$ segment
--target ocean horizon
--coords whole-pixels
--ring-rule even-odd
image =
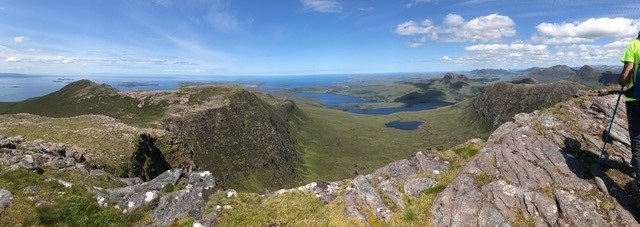
[[[108,74],[74,75],[63,76],[59,75],[39,75],[0,73],[0,102],[16,102],[49,94],[60,89],[69,83],[83,79],[87,79],[99,84],[106,84],[115,88],[119,91],[125,91],[142,90],[146,91],[157,90],[173,90],[182,85],[199,84],[235,84],[250,90],[257,90],[271,93],[286,92],[286,89],[317,86],[330,86],[353,83],[373,78],[423,77],[428,77],[439,73],[390,73],[368,74],[324,74],[294,75],[250,76],[244,75],[238,76],[184,75],[142,75]]]

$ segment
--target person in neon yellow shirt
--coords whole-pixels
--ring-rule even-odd
[[[638,78],[634,75],[637,74],[638,66],[640,63],[640,31],[638,37],[629,44],[620,61],[623,62],[623,69],[619,77],[619,84],[623,87],[627,86],[627,92],[625,92],[625,102],[627,110],[628,130],[631,143],[632,157],[631,162],[633,169],[633,174],[635,187],[638,188],[640,184],[640,106],[633,95],[640,96],[640,85],[638,88],[634,88],[634,83]],[[634,92],[633,90],[638,90]]]

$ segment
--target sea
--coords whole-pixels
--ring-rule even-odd
[[[323,86],[329,86],[348,85],[374,79],[405,78],[414,78],[417,74],[368,74],[348,75],[344,74],[314,75],[256,76],[208,76],[162,75],[158,76],[138,75],[123,75],[107,74],[67,76],[9,74],[0,74],[0,102],[16,102],[45,95],[58,90],[72,82],[83,79],[88,79],[100,84],[107,84],[121,91],[148,90],[172,90],[184,85],[213,84],[235,84],[250,90],[256,90],[274,94],[279,93],[293,95],[299,98],[316,100],[326,107],[343,110],[352,113],[374,115],[386,115],[398,112],[427,110],[452,104],[445,102],[433,102],[401,107],[366,109],[359,109],[356,105],[369,102],[354,96],[331,93],[299,92],[290,92],[296,88]],[[407,127],[398,127],[402,129]]]

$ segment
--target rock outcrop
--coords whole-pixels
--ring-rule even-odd
[[[547,108],[559,102],[565,101],[576,96],[577,92],[584,86],[572,82],[564,81],[560,81],[550,84],[515,84],[507,82],[500,82],[486,86],[480,94],[471,100],[473,106],[473,110],[494,129],[511,119],[516,113],[529,112]]]
[[[4,189],[0,189],[0,215],[4,210],[4,209],[8,207],[11,203],[13,199],[13,198],[12,194],[8,191]]]
[[[600,167],[598,159],[602,145],[601,135],[611,116],[615,105],[616,95],[597,96],[593,94],[585,95],[549,109],[516,115],[513,120],[499,126],[489,138],[486,145],[436,199],[431,209],[431,213],[434,226],[494,226],[533,223],[538,226],[639,226],[633,214],[637,212],[632,198],[639,194],[628,189],[630,184],[629,159],[631,155],[628,147],[629,143],[627,138],[625,107],[621,104],[613,129],[614,135]]]

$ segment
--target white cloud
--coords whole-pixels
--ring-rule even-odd
[[[521,53],[532,54],[544,54],[548,53],[547,45],[536,45],[520,43],[513,43],[511,44],[484,44],[476,45],[465,47],[465,51],[466,50],[470,52],[481,52],[485,54],[487,53],[496,54],[509,54],[518,53],[523,54]]]
[[[9,57],[5,59],[5,62],[9,62],[14,63],[20,62],[23,60],[17,57]]]
[[[431,32],[434,28],[431,21],[429,19],[425,19],[419,24],[412,20],[407,21],[401,24],[397,25],[395,32],[396,33],[402,35],[408,35],[425,34]]]
[[[486,42],[500,40],[504,38],[516,36],[515,24],[511,18],[497,14],[492,14],[475,18],[469,21],[465,21],[460,15],[454,14],[448,14],[444,20],[443,25],[439,26],[432,24],[431,20],[426,19],[419,24],[412,20],[407,21],[397,25],[395,33],[401,35],[423,35],[419,42],[426,42],[430,40],[449,42]]]
[[[466,22],[460,23],[460,25],[451,27],[452,35],[447,38],[447,41],[463,42],[467,41],[471,41],[475,42],[479,41],[486,42],[486,41],[499,40],[506,37],[511,37],[515,36],[516,32],[514,28],[516,24],[509,17],[496,14],[490,14],[490,15],[479,17]]]
[[[547,45],[536,45],[525,43],[516,42],[511,44],[483,44],[468,46],[464,49],[469,53],[466,56],[457,58],[452,58],[451,61],[473,65],[477,67],[482,67],[486,66],[493,67],[502,63],[507,67],[515,67],[519,68],[526,67],[530,67],[530,65],[540,65],[540,63],[552,59],[550,52]]]
[[[621,54],[628,44],[628,41],[619,40],[600,45],[594,44],[570,44],[556,45],[536,44],[517,42],[510,44],[481,44],[464,47],[468,55],[461,57],[451,58],[451,61],[460,64],[470,64],[476,67],[494,67],[501,64],[505,67],[512,68],[524,68],[534,66],[556,65],[560,63],[570,65],[601,64],[614,64],[618,62]]]
[[[575,44],[563,46],[557,46],[558,52],[580,53],[575,55],[579,59],[585,60],[594,59],[618,59],[624,51],[627,45],[622,45],[618,42],[613,42],[608,44],[603,45],[581,44]]]
[[[616,18],[593,18],[580,22],[556,24],[548,23],[542,23],[536,26],[537,33],[533,35],[532,40],[541,42],[547,44],[560,44],[583,43],[592,42],[601,38],[635,38],[638,30],[637,24],[640,23],[640,20],[634,20],[626,18],[618,17]]]
[[[447,61],[453,60],[450,58],[452,57],[447,56],[443,56],[442,59],[442,60]]]
[[[464,23],[464,19],[460,15],[456,14],[448,14],[445,18],[444,23],[445,25],[452,26],[458,26],[463,24]]]
[[[22,43],[28,40],[28,37],[22,36],[17,36],[13,38],[14,42],[17,43]]]
[[[33,62],[48,63],[71,63],[75,61],[74,59],[62,56],[37,56],[32,59]]]
[[[328,13],[334,13],[341,12],[343,8],[341,4],[338,1],[334,0],[301,0],[304,9],[311,10],[319,12]]]

